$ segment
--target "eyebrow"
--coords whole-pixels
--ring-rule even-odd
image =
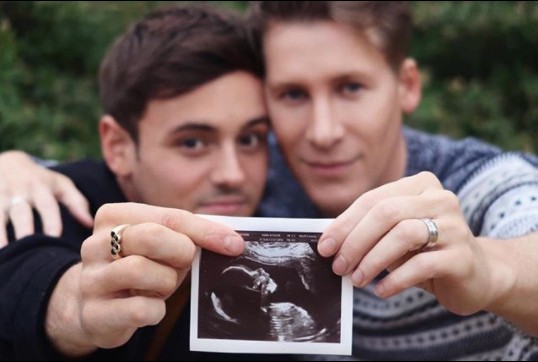
[[[216,130],[216,128],[205,123],[201,122],[192,121],[177,127],[173,129],[172,133],[177,133],[187,131],[198,131],[211,132]]]
[[[303,86],[304,82],[302,79],[289,81],[284,79],[278,79],[273,82],[267,82],[268,88],[271,90],[278,90],[299,87],[299,88]],[[351,71],[342,72],[335,77],[330,79],[332,80],[330,81],[339,82],[355,79],[368,79],[369,75],[362,71],[351,70]]]
[[[264,115],[265,116],[258,117],[251,120],[247,122],[247,124],[242,128],[246,128],[253,127],[259,124],[264,124],[268,126],[270,126],[270,121],[268,116]]]
[[[184,124],[173,129],[172,133],[177,133],[187,131],[196,131],[209,132],[213,132],[217,131],[217,128],[202,121],[191,121]],[[250,120],[241,128],[243,129],[253,127],[259,124],[265,124],[269,126],[270,122],[268,116],[264,115],[265,116],[258,117]]]

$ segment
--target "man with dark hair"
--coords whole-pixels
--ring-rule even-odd
[[[0,355],[4,359],[31,360],[75,358],[102,359],[212,359],[224,357],[189,352],[189,315],[181,312],[187,289],[183,285],[193,260],[196,245],[227,255],[238,255],[244,249],[243,239],[234,231],[190,213],[251,216],[261,200],[267,173],[268,151],[266,141],[269,125],[263,98],[260,65],[256,54],[249,46],[243,21],[236,15],[208,7],[191,5],[154,11],[124,34],[108,52],[102,64],[100,82],[104,112],[99,127],[104,162],[83,161],[55,168],[71,178],[89,200],[92,213],[97,212],[93,231],[79,224],[67,214],[63,215],[64,229],[60,237],[47,237],[39,233],[13,243],[0,251],[0,273],[5,277],[0,284]],[[172,318],[170,327],[152,327],[164,318],[165,313]],[[162,206],[154,207],[125,201]],[[174,301],[166,308],[166,299]]]

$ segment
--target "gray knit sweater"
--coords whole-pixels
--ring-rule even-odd
[[[538,341],[519,332],[513,325],[494,315],[484,312],[465,317],[452,314],[437,303],[433,296],[419,289],[411,289],[387,299],[380,299],[373,292],[373,285],[354,291],[353,357],[319,356],[320,359],[421,360],[538,360]],[[519,153],[502,153],[499,149],[470,138],[458,141],[440,136],[435,136],[405,128],[408,149],[407,176],[423,171],[430,171],[436,174],[445,187],[458,195],[465,216],[474,234],[502,238],[516,237],[538,229],[538,162],[536,158]],[[319,214],[284,166],[278,153],[274,152],[265,200],[260,210],[260,216],[287,217],[318,217]],[[316,356],[305,356],[306,360]]]

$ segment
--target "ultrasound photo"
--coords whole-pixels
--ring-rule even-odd
[[[203,250],[200,255],[198,270],[197,338],[205,340],[252,341],[299,343],[342,344],[341,326],[343,285],[342,278],[334,274],[331,268],[332,258],[322,258],[317,251],[317,243],[322,233],[317,232],[259,231],[236,230],[246,242],[244,254],[234,258]],[[255,347],[253,351],[260,352]]]

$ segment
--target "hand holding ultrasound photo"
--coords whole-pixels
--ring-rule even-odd
[[[350,281],[333,273],[331,267],[332,260],[320,256],[317,251],[317,242],[324,228],[331,220],[211,217],[213,221],[221,222],[235,229],[245,240],[245,251],[239,257],[228,257],[204,250],[199,250],[192,271],[191,316],[191,350],[219,352],[347,354],[351,353],[352,289]]]

